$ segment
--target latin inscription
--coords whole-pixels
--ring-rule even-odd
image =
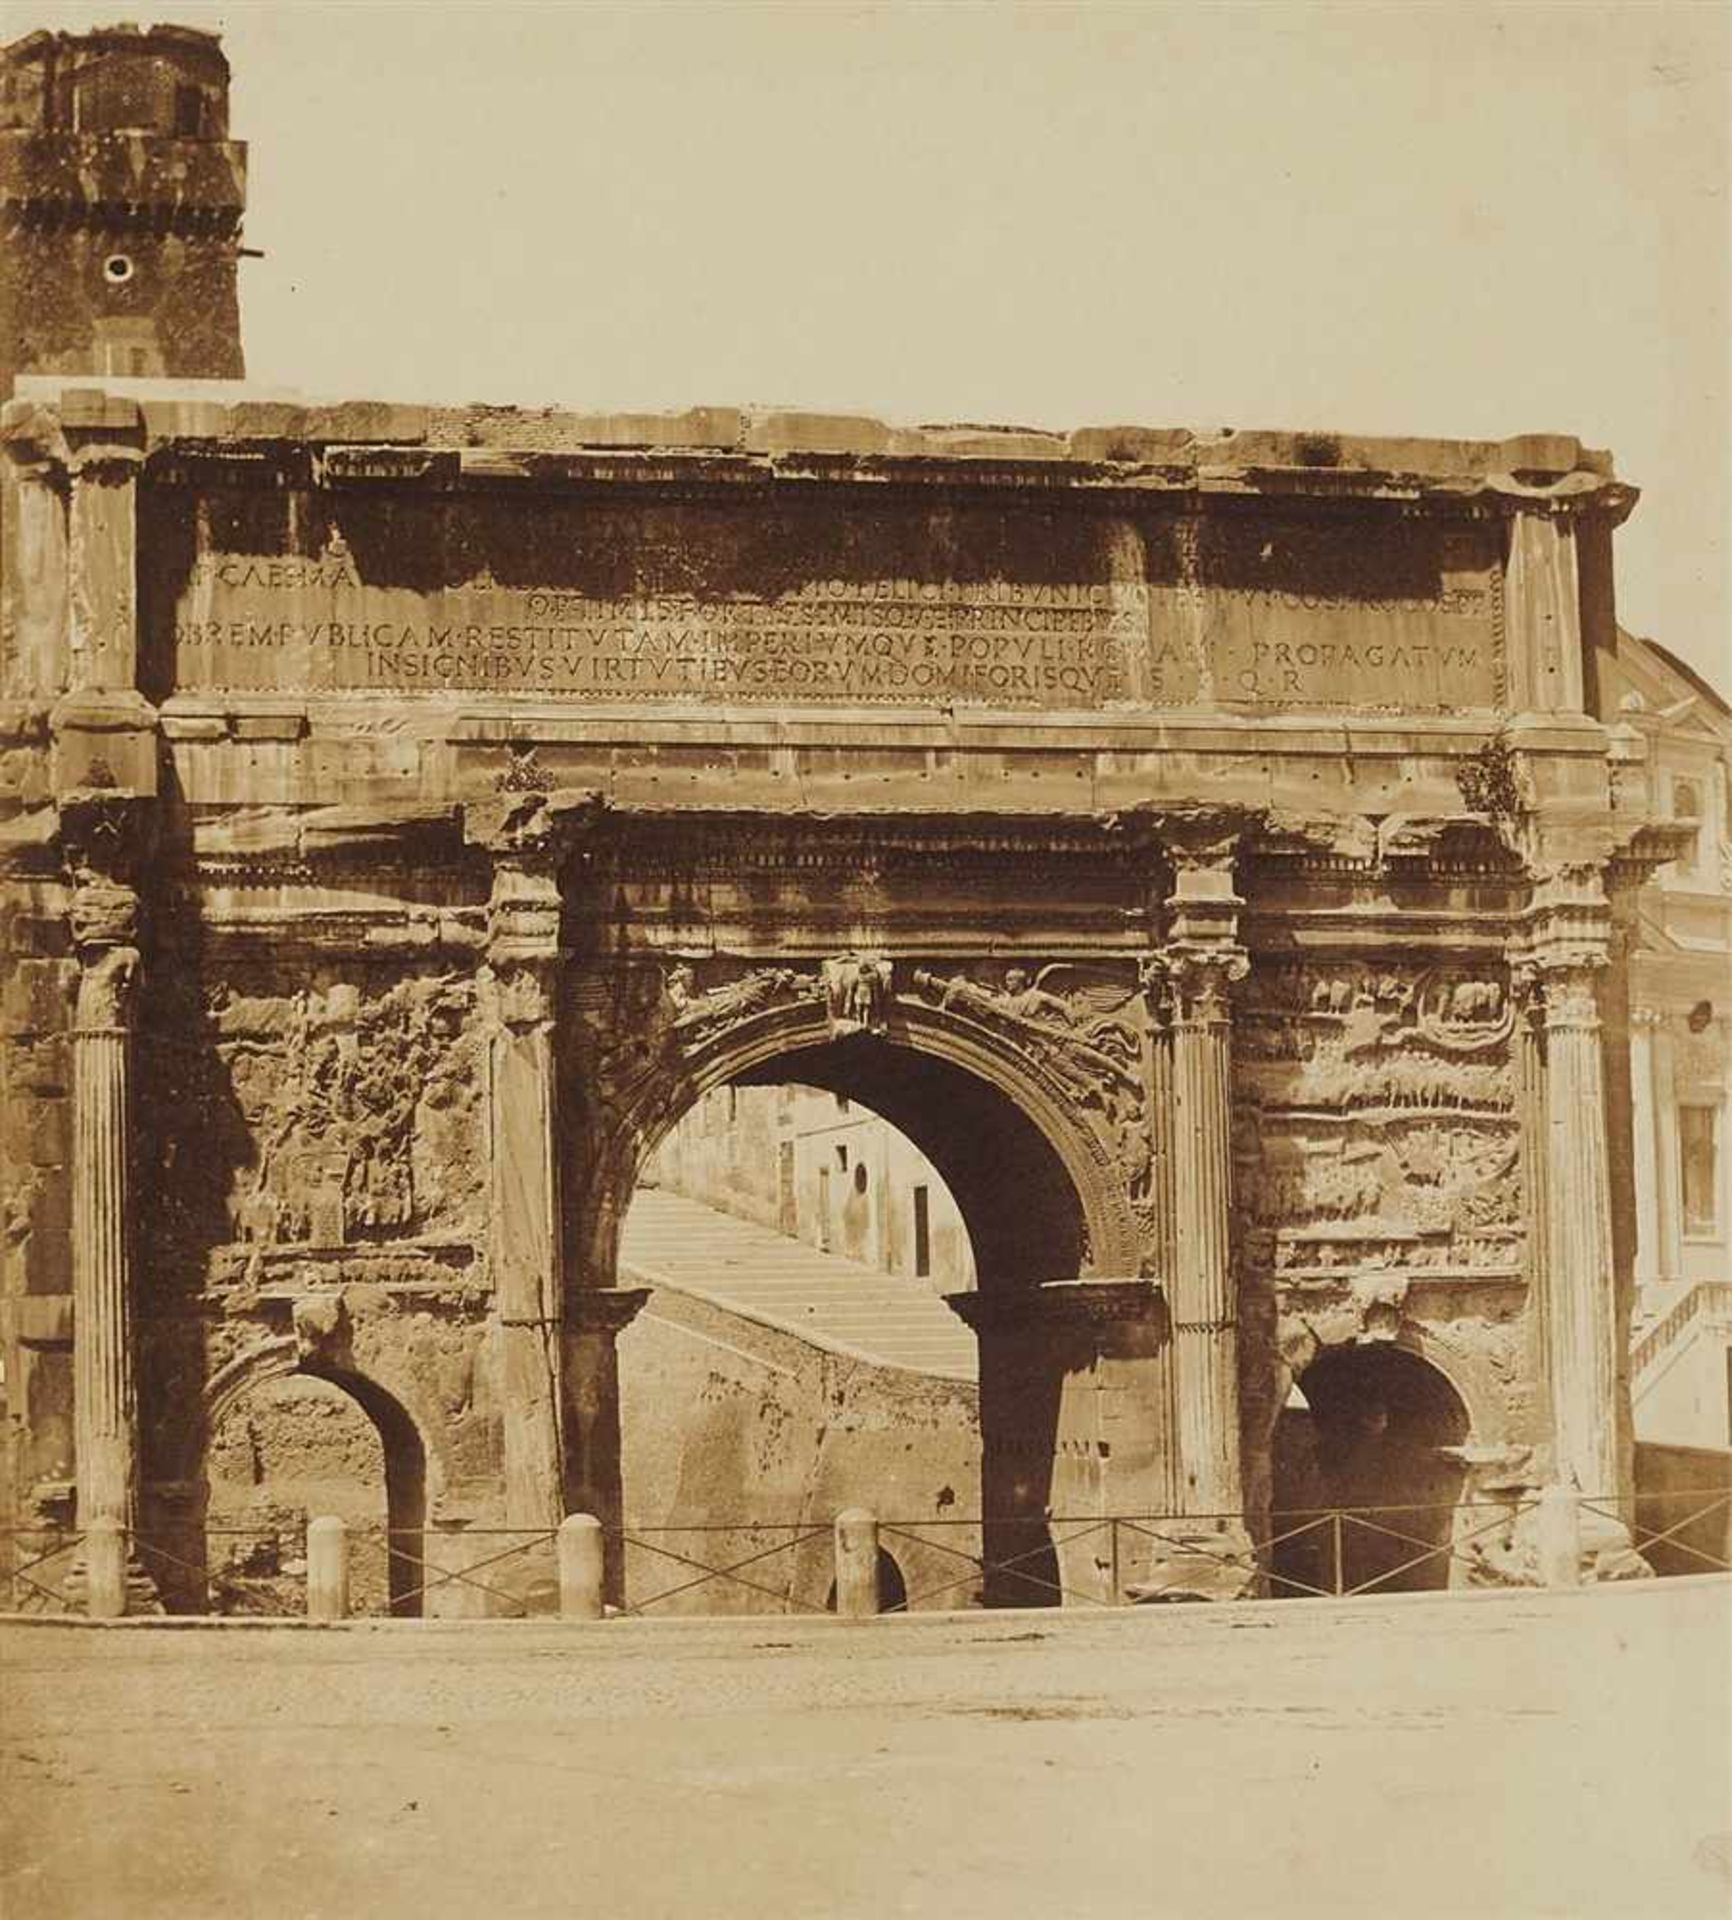
[[[971,701],[1016,706],[1094,706],[1132,698],[1131,665],[1146,652],[1149,590],[1142,585],[818,581],[778,599],[656,597],[611,601],[565,591],[464,590],[434,597],[444,617],[428,618],[429,604],[392,607],[402,596],[366,590],[344,564],[224,559],[202,562],[175,632],[180,684],[237,688],[460,690],[609,696],[702,696],[752,700]],[[302,603],[316,597],[333,608],[327,617]]]
[[[1480,538],[1409,527],[1380,533],[1275,521],[1188,538],[1183,521],[1163,536],[1084,539],[1037,522],[1020,531],[892,527],[877,575],[879,529],[770,527],[757,542],[688,517],[603,529],[559,523],[528,552],[511,553],[508,528],[483,530],[455,516],[418,525],[402,578],[379,577],[395,558],[384,529],[368,529],[365,566],[334,526],[317,556],[206,551],[194,560],[173,604],[174,684],[192,691],[437,692],[628,700],[990,707],[1057,710],[1227,708],[1410,713],[1496,709],[1505,702],[1501,568]],[[497,544],[518,578],[508,586],[474,561]],[[1047,578],[1010,577],[1033,556],[1049,562]],[[534,585],[544,561],[556,584]]]

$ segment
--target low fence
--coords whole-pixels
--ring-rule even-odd
[[[0,1533],[0,1604],[15,1615],[171,1613],[211,1617],[647,1618],[670,1614],[874,1614],[1012,1606],[1116,1608],[1134,1604],[1255,1598],[1324,1599],[1406,1591],[1498,1586],[1563,1587],[1636,1575],[1732,1571],[1732,1486],[1672,1487],[1620,1503],[1556,1489],[1508,1500],[1273,1513],[1254,1533],[1238,1514],[906,1519],[850,1510],[832,1525],[778,1522],[609,1528],[590,1516],[571,1515],[557,1529],[353,1527],[334,1517],[199,1529],[196,1540],[94,1523],[83,1531],[46,1527]]]

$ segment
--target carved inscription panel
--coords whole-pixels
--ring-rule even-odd
[[[1168,514],[1133,518],[1016,500],[1004,504],[585,502],[551,496],[422,495],[243,493],[198,497],[164,488],[146,512],[147,623],[161,683],[190,690],[462,692],[612,701],[874,705],[968,704],[1015,709],[1236,706],[1449,710],[1495,707],[1503,697],[1501,573],[1481,534],[1397,521],[1252,520],[1220,528]]]

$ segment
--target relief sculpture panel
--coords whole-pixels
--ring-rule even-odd
[[[485,1066],[471,980],[439,973],[368,975],[295,986],[269,967],[245,967],[180,986],[177,1025],[154,1042],[163,1095],[146,1143],[159,1196],[154,1223],[163,1251],[183,1260],[195,1252],[212,1262],[214,1279],[254,1252],[479,1240],[486,1177]]]
[[[1372,1332],[1395,1312],[1409,1282],[1516,1281],[1523,1265],[1523,1205],[1511,1043],[1514,1009],[1502,979],[1463,968],[1345,963],[1255,967],[1235,1033],[1235,1104],[1241,1207],[1248,1257],[1285,1289],[1353,1289],[1364,1296]]]

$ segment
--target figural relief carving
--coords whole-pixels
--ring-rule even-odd
[[[1352,1275],[1516,1276],[1520,1269],[1524,1229],[1514,1077],[1509,1053],[1516,1009],[1505,982],[1488,971],[1343,963],[1260,967],[1235,1030],[1237,1151],[1243,1169],[1239,1202],[1252,1258],[1286,1284],[1346,1285]]]

